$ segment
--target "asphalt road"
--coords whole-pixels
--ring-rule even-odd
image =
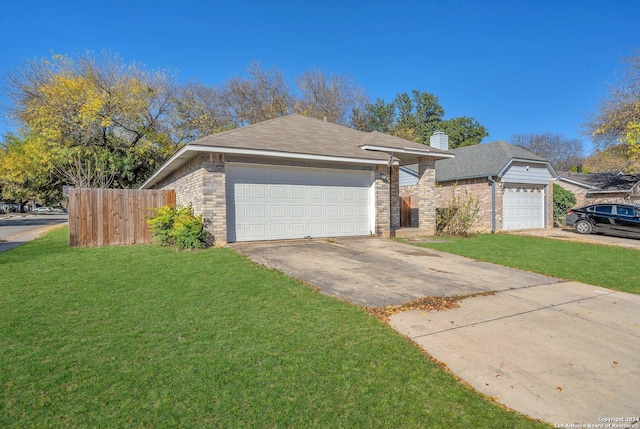
[[[68,214],[41,214],[37,215],[27,214],[12,214],[10,215],[2,215],[0,218],[0,252],[4,251],[17,246],[35,238],[52,227],[62,224],[68,221]]]

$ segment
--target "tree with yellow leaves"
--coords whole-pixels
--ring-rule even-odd
[[[99,58],[88,53],[74,61],[66,56],[55,55],[50,59],[31,60],[19,71],[9,75],[10,114],[26,129],[44,139],[51,151],[52,170],[69,185],[77,186],[83,179],[76,174],[87,169],[114,172],[113,186],[126,188],[139,186],[182,142],[184,136],[175,130],[173,108],[176,101],[176,90],[173,82],[165,72],[150,72],[135,64],[125,65],[117,55],[104,54]]]
[[[2,198],[21,203],[29,201],[37,201],[46,204],[53,204],[60,200],[60,185],[52,169],[54,152],[45,139],[33,133],[22,135],[7,135],[0,144],[0,187],[2,191]]]
[[[594,114],[587,125],[587,129],[599,149],[604,149],[619,144],[624,144],[626,148],[626,156],[635,161],[640,160],[640,50],[638,53],[625,59],[626,71],[623,78],[616,84],[609,88],[609,93],[607,98],[601,102],[598,113]]]

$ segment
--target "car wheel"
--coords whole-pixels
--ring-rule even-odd
[[[593,230],[591,223],[585,220],[580,220],[582,221],[578,221],[575,225],[575,229],[578,233],[583,234],[591,234]]]

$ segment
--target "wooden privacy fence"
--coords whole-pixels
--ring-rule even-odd
[[[74,188],[69,191],[69,219],[70,245],[74,247],[84,247],[114,245],[122,245],[151,242],[152,236],[147,223],[147,218],[153,214],[152,209],[168,205],[175,206],[176,198],[174,190],[141,190],[119,189],[94,189]]]
[[[411,196],[404,198],[400,197],[400,227],[411,227],[411,207],[412,205],[411,200]]]

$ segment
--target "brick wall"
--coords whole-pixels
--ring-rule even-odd
[[[389,181],[390,177],[388,167],[384,166],[377,166],[375,173],[375,231],[376,235],[386,238],[390,237],[391,231],[391,209],[390,200],[391,194]]]
[[[418,227],[422,233],[431,235],[435,233],[435,216],[436,208],[435,185],[435,158],[427,157],[420,157],[418,163],[418,173],[419,175],[417,192],[418,202]]]
[[[476,179],[462,180],[456,183],[452,182],[441,183],[437,185],[435,192],[436,208],[445,208],[450,202],[455,189],[455,196],[463,200],[469,197],[478,198],[480,211],[479,212],[480,220],[472,229],[475,231],[490,232],[492,228],[492,189],[487,178],[474,178]],[[502,216],[502,193],[498,182],[496,185],[496,214],[497,222],[496,229],[501,229],[501,222],[499,222]]]
[[[226,188],[224,164],[224,155],[203,153],[196,156],[186,164],[172,174],[158,185],[158,189],[174,189],[176,193],[176,204],[183,206],[192,205],[195,215],[202,214],[205,227],[210,233],[215,244],[225,244],[227,235],[226,226]]]

